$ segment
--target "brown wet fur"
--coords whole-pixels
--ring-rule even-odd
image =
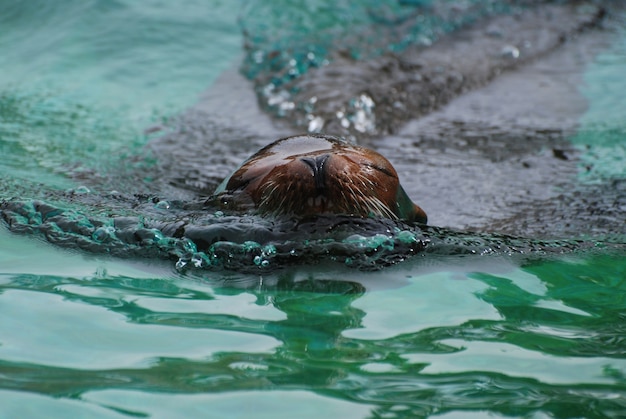
[[[404,219],[426,223],[427,216],[421,208],[408,200],[400,185],[397,172],[388,160],[373,150],[352,145],[335,137],[318,135],[303,135],[280,139],[262,149],[246,161],[225,181],[224,190],[217,193],[218,202],[230,209],[252,210],[261,214],[307,216],[323,214],[345,214],[359,216],[380,216],[392,219]]]

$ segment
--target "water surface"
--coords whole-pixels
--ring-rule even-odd
[[[572,107],[560,114],[544,103],[543,132],[532,113],[515,101],[519,125],[511,126],[494,117],[486,141],[480,111],[470,116],[462,97],[443,110],[442,122],[421,122],[431,133],[418,137],[410,124],[392,136],[358,139],[379,148],[397,164],[408,193],[434,213],[435,225],[454,230],[470,249],[506,243],[498,232],[517,232],[523,251],[486,251],[481,254],[418,253],[383,269],[363,272],[331,258],[274,269],[194,269],[167,258],[110,256],[98,246],[87,252],[75,239],[98,244],[95,236],[12,232],[4,223],[0,229],[0,411],[4,417],[249,417],[353,417],[358,418],[473,417],[621,417],[626,410],[626,282],[624,169],[626,130],[622,97],[626,64],[626,35],[609,24],[590,48],[582,38],[569,45],[582,48],[582,63],[562,74],[548,59],[495,81],[466,100],[503,100],[496,94],[540,73],[544,84],[581,76],[585,83],[572,87]],[[293,27],[271,30],[285,17],[283,6],[252,2],[115,2],[11,2],[2,6],[0,50],[5,61],[0,79],[0,201],[37,202],[68,211],[78,227],[136,214],[165,223],[180,214],[161,202],[188,200],[208,192],[249,152],[294,128],[271,120],[257,109],[253,83],[232,74],[244,54],[242,26],[258,36],[256,45],[279,42]],[[388,2],[388,8],[352,10],[348,2],[313,2],[296,40],[326,48],[327,34],[374,24],[387,37],[390,24],[419,15],[432,2]],[[505,177],[526,164],[535,170],[514,181],[529,193],[500,198]],[[441,5],[436,18],[424,20],[439,38],[463,22],[446,22]],[[512,203],[519,196],[536,205],[538,218],[521,217]],[[407,25],[406,45],[392,44],[395,52],[423,39],[424,26]],[[390,240],[375,238],[364,242],[370,252],[389,252]],[[587,212],[570,225],[560,220],[569,208]],[[463,214],[459,201],[486,208],[483,215]],[[469,191],[458,193],[446,184],[466,177]],[[551,163],[565,175],[558,181],[545,181]],[[346,39],[345,46],[355,52],[363,50],[362,39]],[[493,13],[490,2],[469,2],[485,15]],[[456,126],[458,137],[439,135],[437,130]],[[467,117],[465,125],[449,123],[456,111]],[[20,219],[20,225],[40,225],[42,220]],[[529,184],[536,179],[543,187],[541,194]],[[225,109],[215,110],[216,96]]]

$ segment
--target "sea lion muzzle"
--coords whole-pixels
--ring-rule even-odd
[[[366,217],[373,216],[427,223],[426,213],[410,199],[400,184],[397,173],[389,161],[375,151],[350,144],[338,138],[325,135],[302,135],[280,139],[262,149],[247,160],[218,186],[211,200],[228,209],[244,210],[265,215],[284,215],[302,217],[324,214],[340,214]]]

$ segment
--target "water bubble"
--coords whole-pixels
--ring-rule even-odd
[[[376,105],[375,104],[372,98],[365,94],[361,94],[358,99],[358,100],[363,108],[372,108]]]
[[[83,185],[78,187],[77,188],[68,190],[67,192],[74,194],[88,194],[91,192],[89,188],[86,186]]]
[[[415,41],[417,45],[426,46],[431,46],[433,43],[433,39],[432,39],[429,37],[424,35],[420,35]]]
[[[175,245],[175,247],[176,253],[182,257],[186,255],[193,254],[197,252],[197,251],[195,243],[190,240],[186,238],[179,240]]]
[[[359,247],[363,247],[367,246],[367,240],[364,236],[357,234],[353,234],[342,241],[345,243],[355,245]]]
[[[263,254],[266,255],[272,255],[277,253],[277,250],[275,246],[270,244],[270,245],[265,246],[262,251]]]
[[[244,252],[249,252],[256,249],[260,248],[262,246],[258,243],[253,241],[246,241],[242,244],[242,248]]]
[[[270,265],[270,261],[266,259],[261,255],[258,255],[254,257],[253,261],[256,266],[262,267],[266,267]]]
[[[512,45],[507,45],[502,48],[500,55],[504,58],[516,59],[520,57],[520,52],[518,48]]]
[[[252,363],[250,362],[235,362],[228,365],[232,369],[244,371],[264,371],[269,369],[269,367],[265,365]]]
[[[320,133],[324,126],[324,119],[318,116],[317,117],[313,117],[310,121],[307,128],[307,131],[313,133]]]
[[[317,98],[318,97],[314,96],[302,104],[303,109],[306,113],[306,117],[309,121],[315,118],[315,115],[313,114],[315,109],[315,105],[317,101]]]
[[[210,261],[208,257],[203,253],[201,252],[196,252],[189,261],[195,266],[193,267],[199,268],[204,267],[210,265]]]
[[[224,212],[222,211],[217,211],[214,213],[214,217],[219,218],[224,217]]]
[[[270,83],[263,88],[263,95],[267,97],[271,96],[272,95],[274,90],[275,90],[275,85],[272,83]]]
[[[353,116],[354,128],[358,131],[363,133],[371,130],[371,123],[368,119],[366,114],[362,110],[358,110]]]
[[[295,103],[290,101],[285,101],[281,103],[280,103],[278,107],[278,115],[282,117],[286,115],[287,113],[295,108]]]
[[[371,133],[375,131],[375,115],[373,111],[375,103],[369,95],[363,93],[350,101],[349,106],[347,126],[342,118],[341,123],[344,128],[347,128],[351,122],[356,130],[363,133],[367,132]]]
[[[161,231],[157,229],[153,229],[151,230],[154,235],[153,234],[152,240],[156,243],[160,242],[164,240],[167,240]]]
[[[274,93],[274,89],[272,88],[266,96],[268,97],[268,102],[267,100],[268,105],[272,106],[276,106],[281,104],[285,102],[289,99],[289,94],[286,90],[281,90],[276,93]],[[273,87],[273,84],[270,85]]]
[[[92,235],[92,239],[97,242],[102,243],[107,241],[115,237],[114,232],[115,232],[115,228],[111,226],[103,226],[98,228],[94,231]]]
[[[388,236],[381,234],[377,234],[371,238],[371,246],[374,248],[381,248],[387,250],[393,250],[394,248],[394,243],[392,238]]]
[[[166,210],[170,209],[170,205],[171,206],[169,202],[165,200],[161,200],[155,204],[155,208],[159,209],[160,210]]]
[[[418,240],[414,233],[410,231],[400,231],[396,236],[397,239],[401,242],[406,243],[408,244],[417,242]]]

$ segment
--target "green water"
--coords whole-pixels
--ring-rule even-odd
[[[344,418],[623,417],[626,411],[626,259],[623,252],[599,251],[523,261],[509,256],[416,258],[382,271],[367,273],[334,267],[296,267],[264,277],[237,273],[178,273],[170,261],[123,260],[54,247],[37,237],[13,234],[0,226],[0,417],[158,418],[187,417],[339,417]],[[0,199],[20,193],[34,199],[50,190],[80,187],[80,173],[103,175],[121,169],[121,160],[137,155],[148,138],[143,129],[189,107],[223,70],[233,66],[241,53],[237,6],[228,1],[176,3],[152,1],[134,2],[9,2],[0,7],[0,55],[5,58],[0,79]],[[621,101],[626,67],[625,36],[589,66],[584,90],[591,106],[581,122],[584,129],[572,140],[589,152],[585,157],[597,168],[588,173],[581,166],[581,178],[591,180],[624,176],[625,106]]]
[[[42,182],[49,186],[70,187],[67,177],[71,173],[117,171],[121,161],[146,141],[145,129],[190,107],[222,71],[235,65],[236,58],[240,55],[241,36],[236,20],[238,10],[226,1],[185,1],[184,6],[148,0],[143,2],[69,1],[54,3],[43,1],[8,1],[0,5],[0,49],[3,55],[2,76],[0,80],[0,137],[0,153],[12,158],[0,161],[0,175],[31,182]]]
[[[578,145],[585,150],[583,165],[592,169],[581,171],[583,180],[590,181],[615,177],[626,178],[626,149],[624,145],[626,137],[626,125],[624,121],[624,103],[616,92],[626,90],[626,80],[621,71],[626,65],[626,35],[619,40],[606,52],[599,54],[594,63],[590,64],[582,91],[589,100],[589,109],[581,119],[580,133],[572,139],[573,143]]]

